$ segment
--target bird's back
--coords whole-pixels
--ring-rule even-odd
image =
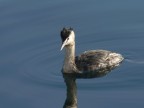
[[[123,60],[124,59],[120,54],[105,50],[89,50],[91,51],[87,51],[78,56],[76,56],[75,60],[76,66],[80,72],[81,70],[82,72],[87,74],[89,73],[100,74],[98,73],[103,74],[107,74],[105,73],[113,69],[119,65]]]

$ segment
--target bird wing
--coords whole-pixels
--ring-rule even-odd
[[[77,66],[78,70],[84,72],[82,73],[87,73],[96,74],[102,76],[100,75],[104,75],[109,71],[113,69],[117,66],[119,65],[119,64],[122,60],[122,58],[120,58],[120,54],[114,53],[110,51],[104,50],[89,50],[91,51],[86,51],[80,55],[78,56],[76,56],[75,60],[76,68]]]

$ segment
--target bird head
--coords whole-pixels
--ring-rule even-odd
[[[69,46],[74,45],[75,41],[75,34],[72,28],[63,28],[60,35],[61,35],[62,42],[61,51],[65,46]]]

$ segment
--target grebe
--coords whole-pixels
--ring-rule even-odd
[[[66,100],[63,108],[77,108],[77,102],[76,93],[76,89],[77,89],[75,80],[78,78],[91,78],[100,77],[105,75],[111,70],[118,66],[123,60],[124,59],[121,54],[105,50],[92,50],[86,51],[80,55],[75,57],[75,34],[73,29],[71,28],[63,28],[60,35],[61,35],[62,42],[61,51],[65,46],[65,56],[64,63],[62,69],[63,76],[65,80],[67,88],[67,98]]]

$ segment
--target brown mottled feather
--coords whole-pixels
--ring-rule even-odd
[[[78,70],[83,72],[84,73],[89,73],[93,74],[93,73],[98,75],[105,74],[109,71],[113,69],[118,66],[123,59],[122,55],[121,57],[120,54],[114,53],[110,51],[102,50],[90,50],[92,51],[87,51],[78,56],[76,56],[75,60],[76,66],[78,69]],[[95,77],[94,74],[93,76]]]

